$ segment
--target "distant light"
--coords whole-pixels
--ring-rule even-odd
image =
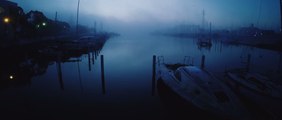
[[[11,75],[9,77],[11,80],[15,78],[13,77],[15,76]]]
[[[44,26],[46,26],[46,23],[44,22],[41,24]]]
[[[9,23],[10,21],[11,20],[7,17],[6,17],[3,19],[4,23]]]
[[[41,25],[36,25],[37,28],[41,27],[39,26]]]

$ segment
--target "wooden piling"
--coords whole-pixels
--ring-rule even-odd
[[[201,68],[204,69],[205,67],[205,55],[202,56],[201,64]]]
[[[154,55],[153,58],[152,66],[153,68],[152,73],[153,71],[152,76],[152,94],[154,97],[155,93],[155,89],[156,75],[156,55]]]
[[[95,50],[95,58],[96,60],[98,55],[97,54],[97,50]]]
[[[91,71],[91,57],[89,52],[88,54],[88,59],[89,71]]]
[[[102,88],[102,93],[105,94],[106,92],[105,85],[105,81],[104,68],[104,55],[99,56],[101,57],[101,74]]]
[[[92,57],[92,62],[93,66],[95,62],[94,52],[93,51],[91,52],[92,56],[91,59]]]

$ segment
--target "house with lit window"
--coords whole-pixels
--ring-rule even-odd
[[[1,38],[4,38],[1,40],[9,40],[14,39],[17,37],[17,33],[21,31],[22,25],[22,20],[24,20],[24,13],[22,8],[17,5],[19,4],[10,1],[2,0],[0,2],[0,20],[1,18],[0,27],[0,34]]]

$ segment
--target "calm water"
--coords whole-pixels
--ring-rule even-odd
[[[88,118],[92,118],[111,119],[115,118],[126,119],[160,119],[167,118],[171,119],[184,116],[191,119],[189,112],[181,110],[183,106],[178,106],[170,102],[160,94],[157,88],[152,95],[152,63],[153,55],[164,56],[165,62],[170,63],[183,62],[185,56],[190,56],[194,58],[194,65],[200,66],[202,54],[206,56],[206,69],[213,73],[218,77],[223,79],[224,71],[228,69],[245,66],[241,63],[246,60],[249,53],[251,55],[250,70],[261,73],[269,77],[278,84],[280,84],[281,71],[282,53],[280,52],[242,46],[234,46],[222,44],[221,42],[214,42],[210,49],[203,48],[199,49],[194,39],[175,38],[155,36],[143,36],[130,37],[122,36],[110,39],[105,43],[96,59],[94,52],[90,52],[77,57],[71,57],[72,61],[64,62],[41,59],[36,59],[38,64],[33,67],[40,71],[34,76],[23,78],[15,78],[18,76],[13,74],[13,69],[8,65],[14,62],[7,63],[4,68],[1,69],[3,81],[12,74],[14,78],[8,81],[2,83],[0,90],[0,97],[1,115],[12,118],[54,119],[71,118],[79,119]],[[101,78],[101,65],[100,56],[104,55],[105,77],[104,86]],[[21,71],[22,75],[26,72]],[[20,64],[15,67],[20,67]]]

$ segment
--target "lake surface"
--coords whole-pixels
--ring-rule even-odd
[[[175,105],[174,101],[167,100],[167,97],[163,97],[160,90],[152,86],[152,68],[153,55],[159,56],[163,56],[166,63],[183,63],[185,56],[190,56],[194,58],[193,63],[197,66],[201,66],[201,60],[203,55],[205,55],[205,68],[219,78],[224,80],[224,72],[229,69],[241,67],[246,67],[243,62],[247,60],[248,55],[250,55],[250,70],[267,76],[277,84],[281,84],[282,56],[281,52],[243,46],[226,45],[215,39],[211,48],[199,48],[195,40],[188,38],[176,38],[160,36],[146,36],[136,36],[134,37],[122,36],[109,39],[99,51],[93,51],[74,57],[69,57],[70,61],[50,60],[46,58],[36,58],[37,62],[32,68],[38,70],[31,73],[29,77],[17,78],[17,72],[28,76],[29,72],[21,68],[25,62],[20,62],[20,60],[10,60],[10,55],[4,56],[8,62],[1,62],[5,67],[1,69],[1,80],[10,80],[1,83],[0,94],[1,117],[33,119],[84,119],[89,118],[112,119],[116,118],[121,119],[171,119],[185,117],[191,119],[196,116],[188,113],[190,111],[183,111],[181,104]],[[105,81],[101,80],[101,55],[104,56]],[[27,57],[24,61],[29,61],[29,57]],[[99,56],[95,57],[96,53]]]

